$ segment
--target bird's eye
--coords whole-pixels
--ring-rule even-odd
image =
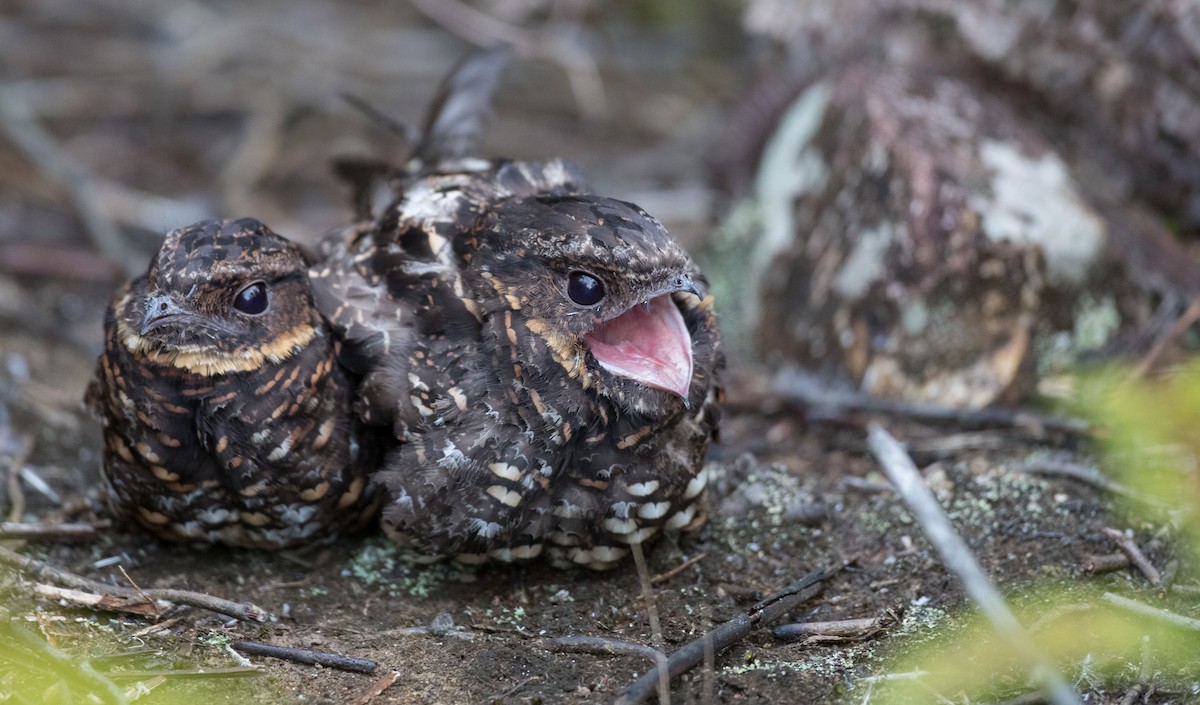
[[[567,294],[574,303],[580,306],[593,306],[601,302],[605,295],[604,285],[594,276],[584,271],[574,271],[569,274],[567,288]]]
[[[263,313],[268,307],[268,297],[266,284],[262,282],[254,282],[244,287],[236,294],[233,304],[234,308],[243,313],[250,315],[257,315]]]

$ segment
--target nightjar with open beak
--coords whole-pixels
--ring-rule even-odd
[[[207,220],[169,233],[145,275],[125,284],[115,295],[105,321],[105,347],[86,398],[105,426],[104,474],[113,511],[167,540],[279,549],[362,527],[376,515],[379,495],[368,476],[377,445],[360,438],[366,431],[351,410],[355,381],[338,361],[340,345],[313,305],[306,261],[297,247],[254,219]]]
[[[656,220],[635,205],[591,194],[573,170],[560,161],[533,163],[468,157],[498,73],[494,51],[470,59],[449,79],[409,167],[382,173],[362,186],[363,221],[326,243],[326,257],[313,271],[315,301],[343,339],[348,357],[364,376],[357,406],[365,422],[389,428],[398,441],[377,477],[389,494],[381,518],[390,535],[425,555],[469,562],[521,560],[545,554],[557,564],[610,568],[636,545],[668,529],[694,529],[703,521],[704,455],[718,423],[718,371],[723,363],[710,298],[696,265]]]

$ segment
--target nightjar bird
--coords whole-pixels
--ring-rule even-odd
[[[338,360],[340,346],[312,303],[307,261],[296,246],[254,219],[204,221],[170,232],[144,275],[125,284],[114,296],[105,320],[105,346],[86,399],[103,423],[105,444],[104,472],[110,503],[116,514],[167,540],[278,549],[362,527],[378,512],[378,494],[368,475],[377,445],[362,438],[367,432],[351,411],[355,381]]]
[[[452,557],[465,562],[522,560],[545,554],[556,564],[611,568],[636,545],[668,529],[692,529],[703,523],[704,455],[718,423],[718,370],[723,364],[710,297],[699,269],[657,220],[630,203],[591,194],[576,172],[561,161],[538,163],[470,158],[499,70],[495,51],[470,58],[448,79],[409,166],[363,180],[359,195],[362,220],[325,243],[324,261],[313,270],[315,300],[345,343],[348,357],[363,375],[357,407],[365,422],[390,429],[397,441],[377,477],[387,492],[382,522],[390,536],[431,558]]]

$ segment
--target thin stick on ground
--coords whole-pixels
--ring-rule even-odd
[[[156,611],[155,616],[156,619],[161,617],[161,613],[157,611],[158,608],[154,600],[148,597],[142,589],[129,575],[123,565],[118,564],[118,568],[125,579],[147,603],[154,607]]]
[[[1160,502],[1140,494],[1129,488],[1105,476],[1094,467],[1070,462],[1042,461],[1028,464],[1024,466],[1017,468],[1017,472],[1050,476],[1067,477],[1084,483],[1103,491],[1127,497],[1148,504],[1161,506]]]
[[[1084,435],[1091,433],[1091,425],[1085,420],[1048,414],[1033,410],[988,408],[980,409],[964,409],[925,403],[881,399],[864,394],[848,393],[825,389],[814,389],[799,385],[790,385],[790,388],[769,394],[730,400],[723,405],[734,412],[760,413],[772,407],[797,408],[808,411],[821,408],[823,417],[853,411],[911,418],[922,421],[950,423],[962,426],[987,426],[1030,429],[1038,433],[1053,431]]]
[[[1165,334],[1156,339],[1152,347],[1129,374],[1127,379],[1131,381],[1141,379],[1152,369],[1167,347],[1186,333],[1200,318],[1200,297],[1196,297]]]
[[[1152,585],[1157,587],[1162,585],[1162,576],[1135,542],[1123,532],[1115,528],[1105,527],[1102,531],[1117,544],[1118,548],[1128,556],[1131,563],[1138,568]]]
[[[202,593],[177,589],[148,588],[140,591],[132,588],[109,585],[81,576],[4,548],[0,546],[0,564],[13,566],[35,580],[55,582],[65,586],[93,592],[97,594],[132,599],[140,598],[152,600],[159,600],[196,607],[245,621],[266,622],[270,616],[267,611],[251,603],[241,603]]]
[[[35,594],[54,601],[68,603],[94,610],[121,612],[156,618],[160,616],[162,609],[170,607],[170,603],[160,602],[146,602],[143,596],[128,597],[109,595],[100,595],[79,590],[41,583],[33,583],[32,590]]]
[[[666,658],[658,649],[640,644],[603,637],[589,636],[566,636],[546,639],[539,643],[544,649],[554,652],[585,653],[603,655],[633,655],[642,657],[656,664],[660,663],[660,657]]]
[[[818,593],[826,580],[841,570],[840,566],[833,569],[813,572],[770,596],[708,633],[684,646],[668,658],[664,669],[669,680],[673,680],[705,660],[706,653],[714,655],[742,639],[756,627],[766,625],[778,619]],[[642,702],[656,692],[661,678],[661,665],[644,674],[624,689],[616,702],[617,705],[632,705]]]
[[[127,670],[109,672],[104,675],[114,680],[145,680],[154,678],[179,679],[207,679],[258,677],[265,676],[266,672],[262,669],[254,667],[237,666],[233,667],[194,669],[179,669],[155,671]]]
[[[646,603],[650,625],[652,641],[655,647],[656,670],[658,674],[657,686],[660,703],[669,703],[670,679],[668,673],[666,656],[663,652],[665,645],[661,630],[656,603],[654,599],[651,581],[640,543],[634,543],[629,546],[635,563],[643,597]]]
[[[92,524],[72,523],[51,524],[39,522],[7,522],[0,522],[0,541],[17,540],[37,540],[41,539],[74,541],[79,540],[91,540],[97,537],[97,526]]]
[[[793,641],[813,637],[834,637],[850,639],[862,639],[872,636],[882,630],[888,620],[884,617],[834,621],[797,623],[776,626],[772,630],[772,634],[777,638],[788,641]]]
[[[1200,631],[1200,619],[1196,619],[1158,608],[1112,593],[1104,593],[1101,599],[1115,606],[1140,615],[1149,617],[1180,627],[1195,631]]]
[[[231,647],[240,652],[251,655],[264,656],[306,664],[316,665],[348,671],[364,673],[373,673],[378,665],[374,660],[346,656],[338,654],[275,645],[252,641],[236,641],[231,643]]]
[[[649,581],[653,586],[667,581],[701,560],[707,557],[707,552],[702,552],[684,561],[679,565],[665,572],[655,576]]]
[[[8,466],[6,475],[7,491],[10,502],[10,508],[8,517],[11,522],[20,522],[24,514],[25,502],[24,494],[20,484],[20,478],[23,466],[32,450],[34,441],[32,436],[23,439],[21,446],[13,456]]]
[[[393,685],[400,679],[400,671],[392,671],[378,679],[368,688],[358,696],[351,701],[349,705],[366,705]]]
[[[941,556],[944,564],[955,575],[995,629],[1028,664],[1032,676],[1045,690],[1049,699],[1057,705],[1077,705],[1080,701],[1069,685],[1031,639],[985,574],[963,539],[958,534],[933,495],[923,482],[914,463],[901,444],[879,425],[871,423],[868,434],[868,445],[903,500],[918,521],[925,535]]]
[[[1090,574],[1099,574],[1121,570],[1130,566],[1131,562],[1127,554],[1123,553],[1112,553],[1114,554],[1097,555],[1089,556],[1084,562],[1083,567],[1083,571]]]

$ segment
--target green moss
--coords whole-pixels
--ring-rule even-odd
[[[390,596],[407,595],[417,597],[428,597],[439,587],[448,582],[459,582],[464,575],[474,572],[470,567],[448,561],[436,563],[420,563],[421,556],[383,539],[373,539],[365,542],[353,556],[343,574],[353,577],[368,585],[380,588]]]

